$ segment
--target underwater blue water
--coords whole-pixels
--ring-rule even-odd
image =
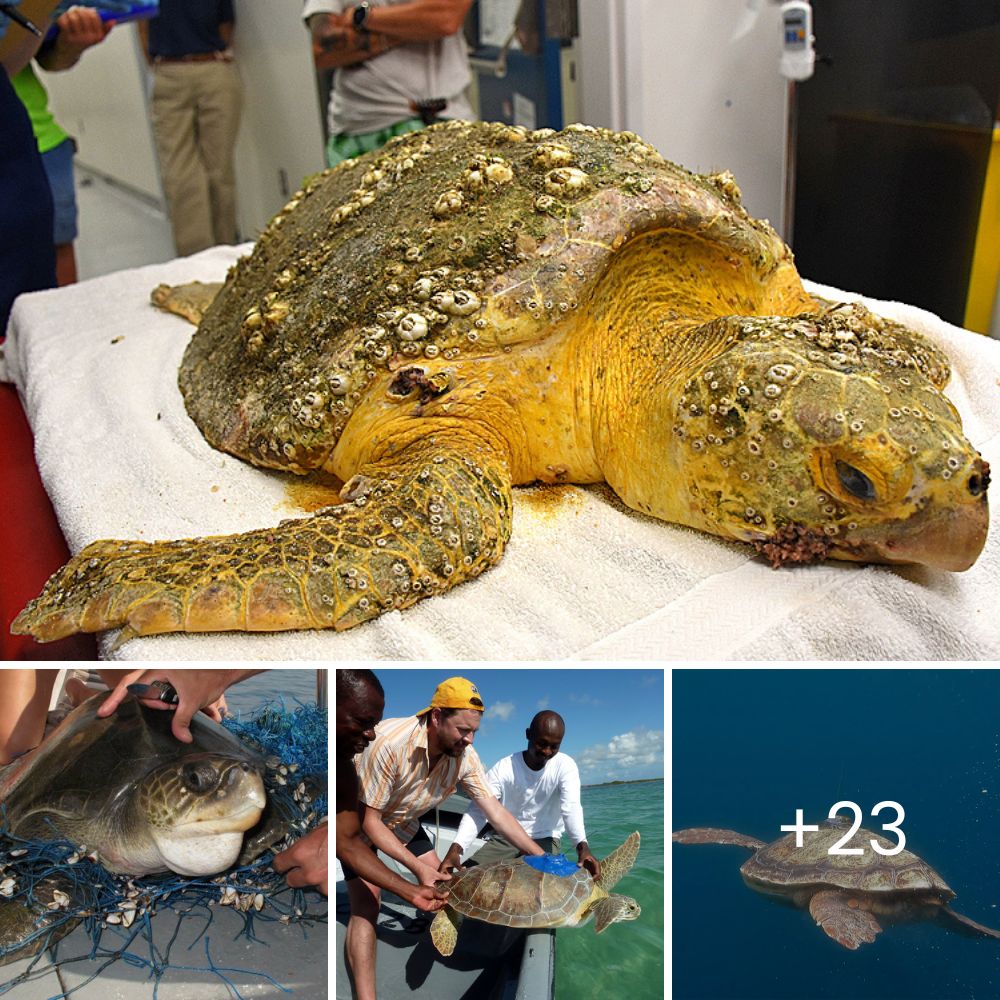
[[[820,823],[836,800],[854,800],[864,810],[864,827],[875,830],[894,818],[891,809],[873,819],[872,806],[889,798],[904,806],[906,845],[938,871],[958,896],[953,908],[983,924],[1000,929],[1000,669],[886,669],[673,670],[673,827],[714,826],[728,828],[768,841],[783,836],[779,826],[795,822],[795,808],[804,808],[806,822]],[[872,943],[850,952],[830,939],[802,912],[746,889],[738,872],[749,851],[731,846],[674,844],[672,848],[673,997],[678,1000],[990,1000],[1000,997],[1000,940],[967,938],[930,922],[891,925]]]
[[[601,860],[622,844],[628,835],[638,830],[642,841],[634,866],[611,891],[635,898],[642,910],[637,920],[612,924],[597,936],[593,920],[580,928],[564,928],[556,930],[556,970],[555,997],[559,1000],[662,1000],[664,968],[664,898],[663,781],[584,787],[581,796],[590,851]],[[571,847],[566,852],[575,859],[576,853]],[[567,850],[567,837],[561,843]]]

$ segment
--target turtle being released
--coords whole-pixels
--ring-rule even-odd
[[[972,935],[1000,939],[1000,932],[982,925],[952,910],[948,904],[956,896],[939,874],[924,861],[906,849],[891,855],[882,855],[872,850],[869,841],[874,840],[887,850],[897,846],[893,841],[860,827],[852,838],[840,846],[863,848],[862,855],[830,855],[827,850],[842,840],[850,822],[842,816],[821,823],[819,831],[803,832],[803,846],[797,849],[794,832],[768,844],[751,837],[726,829],[692,828],[673,833],[673,842],[688,844],[725,844],[746,847],[755,853],[739,869],[747,885],[756,891],[781,898],[800,908],[808,908],[812,917],[828,936],[848,949],[857,949],[860,944],[873,942],[885,923],[934,919]]]
[[[278,818],[269,812],[262,777],[264,762],[221,726],[199,714],[191,721],[192,744],[179,743],[170,732],[171,713],[147,708],[129,697],[110,718],[100,719],[95,713],[108,694],[97,694],[73,710],[38,750],[14,762],[0,774],[0,800],[5,831],[26,840],[65,840],[95,854],[98,861],[111,871],[137,876],[168,871],[190,876],[216,874],[237,863],[248,863],[283,835]],[[33,904],[16,897],[0,901],[0,964],[36,953],[45,943],[45,935],[33,939],[26,947],[17,946],[53,917],[55,893],[72,894],[72,885],[56,877],[36,884]],[[17,880],[17,862],[9,864],[4,876]],[[73,922],[59,927],[59,933],[68,933]]]
[[[749,217],[731,174],[699,176],[669,162],[636,135],[577,125],[558,132],[450,121],[401,138],[315,178],[276,216],[206,310],[183,358],[178,379],[188,412],[211,445],[260,466],[303,474],[318,469],[342,479],[341,502],[302,518],[238,535],[158,542],[97,540],[74,557],[16,619],[13,630],[45,640],[124,625],[123,636],[179,631],[347,628],[475,577],[499,561],[512,529],[512,485],[606,482],[629,508],[754,546],[775,565],[823,559],[923,564],[957,572],[973,564],[986,541],[989,467],[962,433],[960,416],[941,391],[950,376],[947,358],[919,334],[857,306],[819,302],[804,291],[790,252],[768,224]],[[193,316],[199,308],[186,297],[178,308]]]
[[[634,831],[620,847],[601,862],[602,874],[597,881],[582,867],[569,876],[540,871],[522,859],[473,867],[449,882],[440,884],[450,890],[448,904],[436,914],[431,926],[431,937],[436,948],[443,956],[450,956],[455,948],[459,925],[465,916],[489,923],[521,928],[568,927],[582,926],[594,916],[596,933],[600,933],[613,922],[637,919],[641,911],[634,898],[608,893],[632,868],[640,846],[640,834]]]

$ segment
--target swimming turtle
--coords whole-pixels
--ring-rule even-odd
[[[92,854],[108,870],[136,876],[168,871],[190,876],[216,874],[238,862],[248,863],[282,836],[281,820],[268,809],[262,777],[264,762],[224,728],[199,714],[192,722],[192,744],[179,743],[170,732],[171,713],[147,708],[130,697],[110,718],[98,719],[95,712],[108,695],[94,695],[71,712],[40,748],[0,772],[0,825],[9,833],[28,840],[66,840]],[[13,881],[0,904],[0,964],[32,955],[46,944],[46,935],[34,936],[37,930],[61,916],[58,911],[71,902],[73,883],[56,876],[37,884],[33,903],[19,895],[17,858],[5,862],[4,879]],[[60,923],[58,936],[68,932],[76,922]]]
[[[622,845],[601,862],[602,876],[596,880],[582,867],[568,877],[538,870],[523,859],[473,867],[449,882],[439,883],[450,890],[448,904],[436,914],[431,926],[432,941],[441,955],[448,956],[454,952],[460,922],[466,916],[492,924],[528,928],[581,926],[595,917],[595,932],[600,933],[613,922],[636,919],[642,911],[634,898],[608,893],[632,868],[640,846],[640,834],[634,831]]]
[[[697,175],[669,162],[634,134],[577,125],[556,131],[450,121],[401,138],[311,180],[272,221],[208,306],[182,360],[178,381],[189,413],[210,444],[259,466],[302,474],[319,469],[344,481],[338,502],[309,516],[242,534],[162,542],[97,540],[56,573],[12,628],[42,640],[125,625],[123,636],[179,631],[347,628],[475,577],[499,561],[512,528],[511,488],[521,483],[606,483],[633,510],[754,545],[775,565],[831,558],[967,569],[981,552],[987,532],[989,467],[963,435],[959,413],[941,392],[951,373],[943,353],[917,333],[857,306],[816,301],[804,291],[790,251],[767,223],[749,217],[731,174]]]
[[[794,832],[769,844],[752,837],[729,830],[710,828],[686,829],[673,833],[673,842],[688,844],[725,844],[745,847],[755,852],[740,868],[745,883],[756,891],[781,898],[808,912],[830,938],[852,951],[861,944],[874,942],[884,923],[936,919],[956,929],[977,936],[1000,939],[1000,933],[952,910],[948,904],[956,895],[939,874],[922,859],[904,848],[897,854],[881,855],[871,848],[872,839],[888,850],[896,847],[895,841],[859,827],[853,837],[839,846],[864,849],[862,855],[831,855],[827,852],[841,841],[851,821],[839,816],[821,823],[819,831],[803,832],[802,847],[797,847]]]

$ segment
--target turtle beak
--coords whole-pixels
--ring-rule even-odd
[[[966,571],[974,564],[984,548],[989,526],[988,503],[985,491],[957,506],[941,506],[933,504],[909,518],[901,527],[900,531],[883,538],[861,539],[856,551],[864,560],[888,563],[919,564],[952,572]]]

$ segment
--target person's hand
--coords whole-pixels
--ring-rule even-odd
[[[55,23],[59,30],[58,45],[74,49],[80,52],[103,41],[114,25],[112,21],[106,22],[102,21],[97,10],[88,7],[74,6],[59,17]]]
[[[328,895],[328,823],[323,823],[274,857],[272,864],[273,868],[280,873],[286,873],[286,880],[289,886],[300,888],[314,886],[324,895]]]
[[[447,873],[460,866],[462,851],[458,844],[453,843],[439,866],[439,872]]]
[[[450,881],[452,877],[448,872],[439,870],[431,865],[420,862],[418,862],[416,867],[411,869],[418,879],[421,886],[434,887],[438,881]]]
[[[176,706],[160,701],[155,689],[138,698],[148,707],[165,710],[175,710],[171,728],[175,738],[185,743],[191,743],[190,721],[198,711],[203,711],[216,721],[221,721],[221,711],[225,708],[224,692],[230,685],[258,671],[240,671],[201,669],[168,669],[133,670],[123,676],[96,714],[103,718],[111,715],[129,693],[127,687],[133,684],[149,684],[156,679],[169,682],[176,690],[179,700]]]
[[[429,912],[435,912],[445,906],[450,892],[446,889],[420,885],[413,887],[412,891],[405,894],[406,900],[419,910]]]
[[[599,861],[586,848],[578,852],[579,860],[579,866],[585,868],[595,880],[599,879],[601,874],[601,866]]]

